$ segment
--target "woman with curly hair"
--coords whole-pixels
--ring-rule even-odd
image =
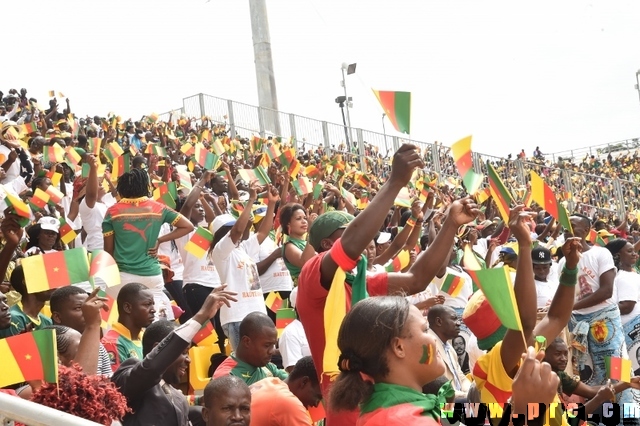
[[[31,401],[101,424],[109,426],[115,421],[121,421],[126,413],[132,412],[127,405],[126,399],[117,389],[115,385],[107,377],[85,374],[77,363],[69,367],[63,365],[59,366],[58,383],[46,384],[40,387],[31,397]]]

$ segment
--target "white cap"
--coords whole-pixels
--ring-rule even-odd
[[[236,218],[229,214],[222,214],[224,215],[217,216],[214,220],[211,225],[211,231],[213,235],[224,226],[233,226],[236,222]]]
[[[378,237],[375,242],[380,245],[389,242],[391,239],[391,233],[385,232],[380,232],[380,234]]]
[[[45,216],[41,218],[40,218],[37,223],[41,225],[41,229],[46,230],[55,231],[53,232],[59,233],[59,230],[60,224],[59,220],[53,217],[49,216]]]

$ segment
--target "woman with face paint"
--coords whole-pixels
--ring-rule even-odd
[[[440,414],[440,402],[444,403],[447,391],[453,392],[450,383],[442,388],[439,396],[422,394],[423,386],[444,374],[445,364],[436,352],[436,342],[428,332],[428,323],[417,308],[401,297],[385,296],[368,298],[359,302],[344,318],[338,338],[338,345],[341,352],[339,363],[340,373],[329,395],[330,410],[354,410],[362,403],[358,425],[377,425],[383,418],[386,424],[401,424],[394,422],[389,423],[391,418],[407,424],[439,424]],[[365,329],[371,332],[362,333]]]

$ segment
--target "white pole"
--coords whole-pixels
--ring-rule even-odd
[[[350,109],[349,105],[350,103],[349,98],[347,93],[346,78],[345,72],[348,68],[348,64],[343,62],[341,72],[342,70],[342,85],[344,89],[344,95],[346,99],[345,104],[346,102],[346,108],[347,124],[349,137],[351,144],[355,140],[353,139],[351,123],[350,118]]]

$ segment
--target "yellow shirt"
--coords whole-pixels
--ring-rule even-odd
[[[481,396],[481,402],[489,404],[489,408],[493,417],[491,420],[493,424],[498,424],[502,416],[503,410],[499,405],[492,405],[492,403],[506,403],[512,395],[512,386],[513,380],[506,372],[503,365],[500,352],[502,341],[500,341],[490,350],[479,358],[476,363],[473,370],[473,376],[478,390]],[[554,426],[568,426],[568,421],[564,418],[560,403],[559,397],[556,395],[553,402],[559,404],[554,406],[555,410],[547,410],[547,424]],[[553,418],[548,419],[551,411],[553,411]]]

